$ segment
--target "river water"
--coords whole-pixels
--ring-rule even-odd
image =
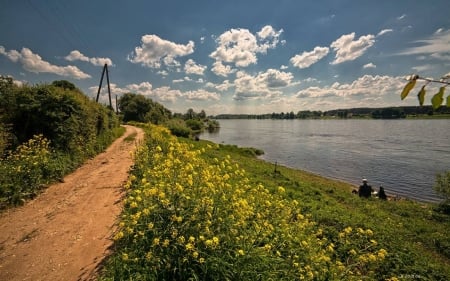
[[[221,128],[217,133],[202,133],[201,138],[215,142],[262,149],[265,153],[261,158],[267,161],[274,162],[294,168],[309,171],[330,178],[342,180],[356,185],[360,184],[362,178],[366,178],[376,191],[381,184],[389,195],[396,195],[424,202],[436,202],[440,199],[433,189],[436,174],[450,170],[450,120],[351,120],[219,120]]]

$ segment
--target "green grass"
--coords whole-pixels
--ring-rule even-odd
[[[124,139],[125,142],[133,142],[135,139],[137,135],[137,133],[135,132],[126,137]]]
[[[372,229],[377,237],[378,243],[390,253],[385,263],[385,274],[393,273],[397,276],[420,276],[421,280],[450,280],[450,217],[436,212],[437,205],[414,202],[409,200],[393,201],[383,201],[375,199],[361,199],[350,192],[356,187],[349,184],[329,179],[310,173],[277,165],[277,173],[274,172],[275,165],[249,156],[245,149],[240,151],[233,146],[219,146],[219,149],[206,151],[203,157],[208,161],[216,157],[222,158],[229,154],[233,160],[246,170],[251,181],[255,184],[262,183],[269,189],[274,190],[279,186],[284,186],[289,197],[300,202],[303,212],[311,215],[314,220],[325,229],[326,234],[332,239],[343,227],[350,226],[354,228]],[[198,148],[204,147],[208,141],[192,142]]]
[[[407,280],[413,278],[423,280],[450,280],[450,217],[435,211],[436,205],[419,203],[407,200],[397,201],[382,201],[374,199],[361,199],[351,193],[354,186],[308,173],[265,162],[256,158],[257,150],[229,145],[216,145],[209,142],[170,137],[169,130],[145,124],[146,144],[138,149],[132,174],[125,186],[127,191],[118,230],[114,236],[114,252],[106,262],[100,280],[390,280]]]

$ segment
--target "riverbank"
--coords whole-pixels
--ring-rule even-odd
[[[437,212],[437,204],[420,202],[407,199],[387,201],[380,200],[376,198],[362,199],[351,193],[356,186],[346,182],[330,179],[311,173],[278,165],[258,159],[231,145],[219,145],[218,149],[207,153],[206,159],[230,155],[232,160],[247,171],[251,182],[256,185],[261,183],[274,192],[279,185],[285,187],[289,198],[299,201],[303,211],[311,216],[313,220],[323,227],[331,240],[345,225],[354,228],[372,229],[378,238],[377,242],[391,254],[385,264],[385,272],[396,272],[397,277],[406,276],[420,276],[420,280],[450,280],[450,238],[447,233],[450,228],[450,216]],[[194,144],[198,149],[206,146],[210,141],[202,141]]]
[[[450,227],[449,217],[436,211],[434,204],[424,204],[408,200],[392,201],[359,198],[351,193],[354,186],[306,172],[275,165],[256,158],[248,149],[240,149],[232,145],[218,145],[211,142],[169,138],[164,130],[153,127],[146,129],[146,146],[139,150],[132,176],[126,186],[128,190],[119,230],[115,236],[115,253],[106,264],[101,280],[136,279],[146,275],[146,280],[174,279],[183,280],[190,278],[244,280],[258,273],[262,280],[294,280],[302,276],[307,280],[356,280],[364,277],[373,280],[400,280],[413,276],[425,280],[448,280],[450,276],[450,239],[447,234]]]

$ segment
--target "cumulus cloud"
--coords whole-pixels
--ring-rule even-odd
[[[317,87],[309,87],[298,92],[296,96],[299,98],[311,97],[315,98],[322,97],[345,97],[372,98],[376,95],[386,95],[386,94],[399,92],[404,86],[405,80],[399,77],[383,76],[375,75],[377,76],[365,75],[348,84],[341,84],[337,82],[333,83],[331,86]]]
[[[369,64],[366,64],[362,67],[365,69],[372,68],[376,68],[376,65],[372,63],[367,63]]]
[[[293,77],[292,73],[287,72],[283,72],[275,69],[269,69],[265,72],[260,72],[254,76],[242,71],[237,72],[236,77],[234,84],[236,89],[235,94],[233,98],[237,100],[247,99],[251,98],[272,97],[282,94],[280,93],[282,92],[276,89],[286,87],[291,84]]]
[[[52,73],[58,75],[67,77],[71,77],[75,79],[84,79],[92,77],[85,73],[75,66],[60,66],[54,65],[42,59],[39,55],[34,53],[28,48],[24,48],[19,52],[15,50],[6,51],[4,47],[0,45],[0,54],[5,56],[13,62],[17,62],[21,63],[24,69],[30,72],[37,73]]]
[[[206,90],[202,89],[198,89],[198,90],[183,92],[180,96],[188,100],[195,101],[218,100],[220,100],[220,96],[219,94],[214,92],[210,92]]]
[[[216,50],[211,53],[210,57],[216,60],[215,66],[211,70],[218,75],[225,76],[230,73],[231,69],[224,65],[224,63],[235,65],[237,67],[246,67],[257,62],[257,53],[266,53],[268,49],[274,49],[279,43],[279,38],[283,30],[276,30],[272,27],[267,25],[262,28],[256,35],[252,33],[247,29],[232,29],[225,32],[216,39],[217,46]]]
[[[450,30],[441,30],[438,32],[425,39],[412,42],[421,46],[409,48],[399,53],[399,55],[421,55],[428,54],[433,55],[438,58],[441,56],[444,58],[450,55],[450,48],[449,50],[450,42]]]
[[[296,67],[301,68],[299,69],[307,68],[313,64],[317,62],[324,57],[329,53],[329,48],[327,47],[319,47],[319,46],[314,48],[312,52],[306,52],[306,51],[301,54],[296,55],[290,59],[290,62]]]
[[[232,69],[230,65],[224,65],[221,61],[217,61],[213,63],[213,66],[211,70],[217,75],[220,76],[226,77],[230,74],[237,71],[234,69]]]
[[[176,58],[188,55],[194,53],[194,41],[189,41],[186,45],[176,43],[166,40],[162,39],[156,35],[144,35],[141,39],[141,46],[135,47],[135,50],[128,56],[128,60],[133,63],[139,63],[144,66],[152,68],[160,68],[162,64],[172,66],[178,66],[179,62],[175,60]]]
[[[339,64],[348,61],[354,60],[364,54],[367,50],[369,48],[374,44],[375,40],[375,36],[370,34],[361,37],[355,40],[355,32],[349,34],[343,35],[331,44],[331,46],[336,53],[335,60],[330,64]]]
[[[98,58],[96,57],[90,58],[86,56],[77,50],[73,50],[64,58],[68,61],[76,61],[78,60],[88,62],[96,66],[102,66],[106,64],[112,66],[113,64],[111,59],[107,58]]]
[[[197,64],[196,64],[194,60],[190,59],[185,63],[184,69],[186,73],[186,74],[190,74],[203,75],[207,67],[203,65]]]
[[[126,93],[133,93],[143,95],[154,100],[158,102],[167,103],[175,103],[179,99],[195,101],[218,100],[220,99],[220,95],[218,93],[212,92],[202,89],[184,92],[179,90],[172,89],[169,87],[165,86],[157,88],[153,88],[152,84],[148,82],[144,82],[137,84],[129,84],[124,87],[119,87],[113,83],[110,84],[112,93],[120,95]],[[107,102],[106,96],[106,89],[102,89],[101,102]],[[92,95],[96,95],[98,88],[94,86],[89,88]]]

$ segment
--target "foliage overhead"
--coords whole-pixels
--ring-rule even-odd
[[[405,99],[414,87],[415,87],[417,80],[423,80],[427,83],[423,85],[417,96],[421,107],[424,103],[426,91],[425,87],[431,83],[436,83],[443,84],[445,85],[440,87],[438,92],[432,97],[431,101],[432,105],[435,110],[439,108],[442,104],[444,100],[444,93],[447,86],[450,85],[450,75],[446,75],[439,80],[436,80],[428,78],[421,77],[418,75],[412,75],[407,79],[409,80],[403,89],[401,93],[401,100]],[[450,94],[447,98],[446,106],[450,108]]]

